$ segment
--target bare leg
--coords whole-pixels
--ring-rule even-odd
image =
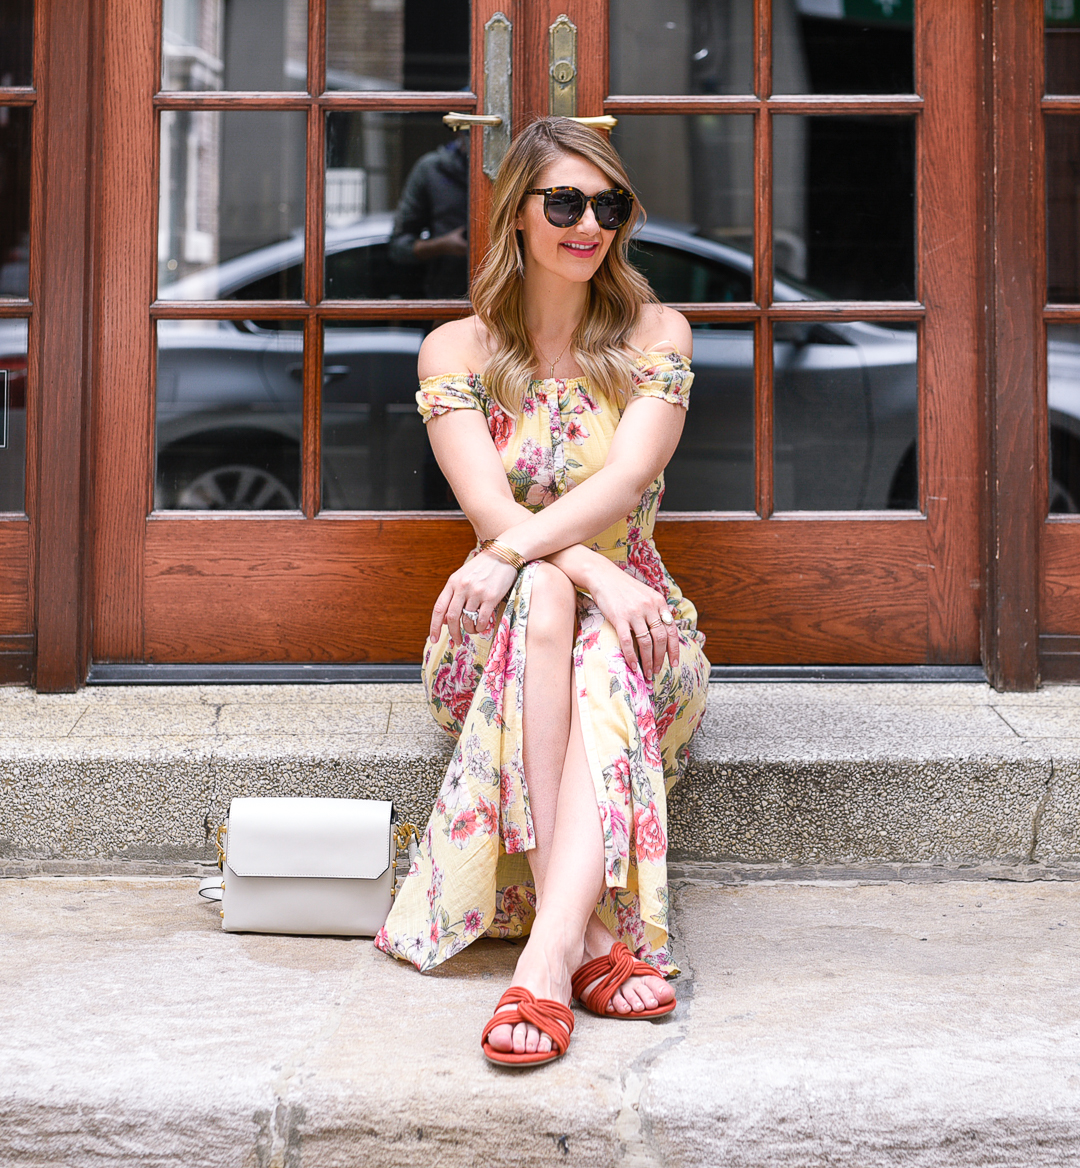
[[[572,688],[572,653],[576,615],[575,587],[558,569],[542,563],[536,570],[526,637],[526,668],[523,697],[523,756],[537,846],[528,853],[538,897],[537,916],[515,971],[514,982],[543,997],[569,1003],[571,973],[582,961],[586,928],[603,887],[603,836]],[[551,1040],[534,1027],[520,1024],[496,1028],[488,1038],[494,1050],[547,1051]]]

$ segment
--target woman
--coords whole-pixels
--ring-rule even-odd
[[[511,145],[494,186],[491,252],[472,289],[476,315],[433,330],[419,352],[420,401],[434,454],[482,544],[449,579],[434,608],[423,671],[435,719],[459,740],[418,854],[376,945],[427,971],[481,936],[528,937],[509,988],[481,1037],[489,1060],[515,1066],[549,1061],[565,1052],[573,1026],[570,998],[609,1018],[654,1017],[674,1009],[667,927],[666,792],[685,767],[688,743],[703,714],[709,672],[694,610],[662,566],[651,539],[665,468],[680,439],[690,385],[691,329],[679,312],[663,308],[627,259],[628,238],[639,214],[620,158],[601,135],[562,117],[535,122]]]

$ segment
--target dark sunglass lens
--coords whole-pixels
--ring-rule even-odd
[[[630,201],[626,195],[616,191],[602,192],[596,200],[596,215],[599,225],[606,229],[616,229],[629,219],[631,206]]]
[[[577,191],[556,192],[546,197],[545,211],[549,220],[554,226],[563,227],[571,226],[578,221],[584,210],[582,197]]]

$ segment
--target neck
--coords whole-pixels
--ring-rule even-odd
[[[550,361],[569,340],[584,314],[588,296],[588,284],[563,280],[544,270],[531,272],[527,265],[523,285],[525,318],[530,335]]]

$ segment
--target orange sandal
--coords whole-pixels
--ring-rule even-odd
[[[524,987],[512,986],[501,996],[495,1012],[482,1031],[482,1047],[485,1058],[496,1064],[512,1066],[538,1065],[558,1059],[566,1052],[574,1026],[574,1016],[569,1007],[550,999],[538,999]],[[520,1022],[532,1024],[550,1037],[553,1049],[546,1052],[508,1052],[496,1051],[488,1045],[487,1038],[493,1029],[502,1025],[515,1025]],[[498,1012],[503,1005],[515,1005],[516,1009]]]
[[[655,968],[635,958],[623,942],[615,942],[608,954],[597,958],[581,966],[572,976],[572,993],[587,1010],[602,1017],[629,1020],[657,1017],[672,1012],[677,1004],[674,1000],[651,1009],[624,1014],[608,1011],[608,1007],[621,986],[632,976],[662,976]],[[599,983],[586,993],[586,987],[600,977]]]

